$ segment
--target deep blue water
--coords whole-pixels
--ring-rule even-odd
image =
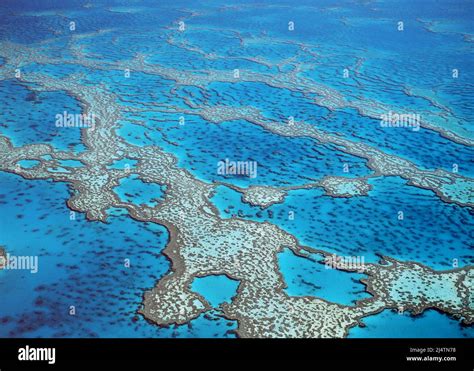
[[[0,99],[2,103],[0,132],[11,140],[13,145],[17,146],[34,143],[48,143],[60,150],[67,150],[71,148],[80,152],[84,147],[80,140],[80,127],[56,127],[56,115],[61,114],[65,111],[72,114],[81,114],[81,109],[77,101],[63,92],[42,92],[36,93],[32,92],[14,80],[5,80],[0,82]]]
[[[137,125],[124,125],[118,133],[134,144],[150,145],[154,142],[159,142],[164,149],[176,155],[179,160],[179,165],[188,169],[200,179],[208,181],[220,181],[234,184],[240,186],[246,186],[254,184],[269,185],[285,185],[306,184],[310,178],[319,179],[326,175],[353,176],[363,176],[372,172],[365,165],[365,160],[340,153],[335,157],[333,151],[327,146],[314,146],[310,139],[302,138],[289,138],[278,136],[250,124],[245,121],[235,121],[227,122],[217,125],[209,123],[196,116],[190,116],[182,126],[175,123],[161,127],[159,131],[152,131]],[[257,176],[253,178],[246,176],[220,175],[217,171],[217,163],[226,159],[233,161],[257,161]],[[344,172],[344,164],[348,164],[349,172]],[[162,141],[165,135],[167,140],[177,145]]]

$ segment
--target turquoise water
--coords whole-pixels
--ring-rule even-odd
[[[364,291],[365,286],[358,281],[365,275],[344,272],[333,269],[328,269],[325,265],[322,258],[315,255],[308,258],[298,256],[286,248],[279,256],[279,264],[287,286],[286,292],[291,296],[316,296],[331,302],[347,305],[353,305],[356,300],[370,297],[372,296]]]
[[[474,329],[471,327],[464,327],[457,321],[449,317],[434,310],[426,310],[423,314],[413,317],[405,313],[400,315],[397,311],[386,310],[373,316],[367,317],[362,320],[366,327],[356,327],[349,330],[348,338],[438,338],[442,337],[451,338],[457,338],[459,337],[470,338],[474,337]]]
[[[125,159],[118,160],[112,163],[108,168],[115,169],[125,170],[127,169],[129,170],[136,165],[137,161],[138,160],[134,160],[125,158]]]
[[[22,160],[17,162],[22,168],[31,168],[37,166],[40,162],[37,160]]]
[[[83,166],[83,164],[81,161],[75,160],[58,160],[58,161],[61,166],[70,167],[74,167],[72,168],[79,167]]]
[[[139,205],[155,206],[158,203],[159,199],[163,197],[163,192],[161,186],[151,183],[146,183],[138,178],[137,174],[131,174],[130,176],[121,179],[119,185],[114,188],[114,192],[118,195],[121,200]]]
[[[225,302],[230,302],[234,295],[235,297],[239,282],[222,275],[217,275],[215,276],[210,276],[199,278],[199,277],[194,280],[191,287],[193,291],[198,292],[214,307],[218,307],[219,305]]]
[[[85,0],[42,2],[4,0],[0,6],[0,40],[41,48],[41,52],[65,63],[32,62],[19,66],[26,80],[29,74],[40,73],[56,79],[77,76],[77,84],[100,87],[114,93],[123,108],[116,132],[127,142],[139,146],[155,145],[176,156],[179,165],[204,182],[226,182],[242,187],[253,185],[289,186],[309,183],[328,175],[351,177],[371,175],[366,160],[349,155],[332,145],[323,145],[307,138],[280,137],[241,119],[214,124],[194,113],[195,106],[252,106],[268,119],[284,123],[291,116],[336,135],[367,144],[411,161],[420,168],[452,170],[456,164],[460,175],[474,177],[474,152],[471,147],[450,141],[431,129],[382,128],[378,119],[365,115],[360,108],[378,110],[382,103],[394,111],[420,113],[422,119],[472,139],[474,70],[472,60],[474,27],[472,2],[455,0],[434,3],[425,1],[381,1],[374,3],[315,1],[271,1],[257,6],[250,0],[226,8],[227,2],[175,1],[169,4],[153,1],[97,1],[88,9]],[[215,309],[183,326],[161,328],[151,325],[136,313],[145,290],[151,288],[171,267],[161,252],[169,238],[164,226],[137,222],[120,210],[110,210],[107,223],[89,222],[79,213],[72,214],[65,204],[70,195],[66,184],[26,180],[11,174],[0,173],[0,244],[13,254],[39,256],[39,272],[0,271],[0,290],[8,299],[0,302],[0,336],[209,337],[232,337],[237,323],[223,319],[217,305],[232,299],[238,284],[222,275],[195,279],[191,287],[209,300]],[[224,218],[235,216],[258,221],[270,221],[296,236],[300,243],[341,255],[363,256],[366,262],[377,262],[380,254],[417,261],[435,269],[450,269],[455,258],[462,267],[473,263],[474,222],[472,210],[443,202],[430,191],[410,187],[399,177],[370,179],[373,189],[368,196],[344,199],[325,196],[321,189],[290,191],[284,202],[264,210],[244,204],[239,193],[220,185],[212,200]],[[0,82],[0,135],[8,137],[15,146],[45,142],[60,151],[72,150],[77,154],[86,150],[78,128],[56,128],[56,114],[83,112],[78,101],[63,91],[37,91],[25,81],[9,76]],[[277,256],[289,296],[315,295],[330,301],[349,305],[365,296],[359,275],[326,269],[322,265],[286,250]],[[295,71],[299,82],[291,89],[258,82],[211,82],[206,86],[177,84],[170,78],[131,70],[127,79],[122,68],[95,69],[68,62],[75,58],[69,47],[76,46],[85,56],[106,64],[122,60],[124,66],[139,54],[148,62],[176,71],[198,72],[203,76],[214,70],[232,74],[233,69],[270,75]],[[472,328],[461,328],[457,322],[433,310],[413,318],[388,311],[363,319],[368,327],[351,329],[349,337],[473,337]],[[138,160],[122,159],[109,164],[108,169],[131,170],[114,190],[123,201],[158,206],[167,189],[141,181],[133,172]],[[299,91],[305,81],[336,90],[352,107],[329,109],[317,93]],[[257,161],[257,177],[218,175],[218,160]],[[68,168],[85,166],[77,160],[62,160],[50,172],[69,172]],[[177,32],[176,20],[189,16],[192,9],[196,15],[186,19],[186,32]],[[32,159],[19,162],[26,169],[38,163]],[[404,32],[396,31],[398,20],[404,20]],[[73,34],[69,29],[71,19],[78,25]],[[459,69],[459,78],[452,78],[452,69]],[[287,30],[290,19],[295,25],[295,31]],[[72,304],[76,309],[75,317],[68,314]],[[397,220],[398,211],[404,212],[404,221]],[[307,63],[298,72],[295,62]],[[346,67],[350,75],[341,77]]]

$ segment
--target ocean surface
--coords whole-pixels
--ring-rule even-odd
[[[245,71],[272,75],[296,70],[293,63],[274,66],[284,60],[306,63],[298,76],[336,90],[346,101],[370,110],[379,102],[401,112],[421,112],[438,130],[381,127],[379,120],[351,106],[332,109],[323,103],[315,104],[315,92],[305,93],[260,82],[212,82],[206,87],[176,84],[169,78],[134,71],[124,80],[122,70],[92,68],[72,63],[31,63],[20,66],[23,74],[39,72],[57,79],[77,74],[77,84],[106,86],[127,109],[115,131],[129,143],[137,146],[156,145],[177,158],[177,163],[200,180],[246,187],[253,185],[294,186],[317,181],[325,176],[362,177],[373,174],[365,159],[353,156],[330,144],[316,143],[308,137],[292,138],[276,135],[242,118],[214,123],[192,112],[197,107],[225,105],[253,107],[270,120],[286,122],[291,116],[332,134],[363,143],[408,160],[423,169],[452,171],[455,164],[460,175],[474,177],[474,149],[448,139],[438,131],[445,129],[474,140],[474,7],[471,1],[381,1],[374,3],[315,1],[240,1],[233,3],[226,1],[93,1],[79,0],[47,1],[3,0],[0,5],[0,40],[40,48],[49,56],[67,61],[74,58],[68,46],[76,42],[84,54],[106,62],[130,61],[138,54],[146,55],[146,61],[178,71]],[[86,221],[84,214],[71,212],[65,202],[72,196],[67,184],[43,180],[27,180],[15,174],[0,172],[0,243],[11,255],[38,256],[38,272],[0,270],[0,337],[235,337],[236,322],[223,318],[218,306],[233,299],[239,283],[221,275],[195,279],[191,288],[205,297],[215,309],[183,326],[157,327],[138,314],[143,294],[170,270],[170,261],[161,253],[168,241],[167,229],[157,224],[138,222],[119,209],[109,209],[107,223]],[[344,256],[364,256],[366,262],[378,263],[380,254],[421,263],[436,270],[452,269],[454,258],[460,267],[474,265],[474,210],[441,201],[433,192],[410,186],[400,176],[370,178],[372,189],[366,197],[332,198],[320,188],[291,190],[283,202],[263,210],[242,202],[240,192],[219,184],[212,199],[222,218],[237,216],[247,220],[270,221],[296,237],[303,244]],[[81,113],[80,102],[63,91],[36,91],[14,77],[0,80],[0,133],[17,146],[44,142],[61,151],[85,152],[79,129],[63,130],[54,126],[55,115],[64,111]],[[359,280],[363,275],[325,269],[323,265],[284,250],[277,257],[290,296],[315,296],[348,306],[368,296]],[[462,327],[457,321],[432,309],[415,318],[388,310],[363,319],[365,326],[351,329],[348,337],[474,337],[473,328]],[[129,176],[113,190],[124,201],[154,206],[164,197],[166,189]],[[258,177],[220,176],[216,164],[224,159],[258,162]],[[111,164],[110,169],[133,168],[137,160],[127,159]],[[197,14],[186,21],[187,32],[176,32],[177,20],[189,16],[191,10]],[[60,166],[83,166],[79,161],[61,161]],[[24,169],[36,165],[33,159],[20,162]],[[189,111],[183,124],[180,110]],[[77,25],[73,34],[69,29],[71,20]],[[404,32],[394,31],[403,20]],[[453,80],[452,69],[459,70],[459,77]],[[290,20],[295,26],[294,32],[287,29]],[[349,69],[349,76],[341,79],[344,69]],[[216,57],[207,59],[199,50]],[[402,209],[405,220],[396,219]],[[188,49],[176,46],[183,41]],[[163,107],[162,113],[150,108]],[[73,37],[97,33],[92,37]]]

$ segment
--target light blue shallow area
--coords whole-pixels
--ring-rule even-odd
[[[70,160],[58,160],[58,161],[61,166],[70,167],[74,167],[72,168],[79,167],[84,166],[84,165],[81,161],[75,160],[68,159]]]
[[[380,313],[372,316],[366,317],[362,321],[367,327],[354,327],[349,330],[349,338],[474,338],[474,328],[463,326],[456,320],[434,310],[428,310],[417,316],[411,316],[407,313],[399,314],[398,312],[390,310],[385,310]]]
[[[138,160],[127,159],[129,158],[125,158],[116,161],[111,164],[108,168],[124,170],[129,170],[136,165],[137,161]]]
[[[39,161],[37,160],[21,160],[16,163],[20,165],[20,167],[25,168],[32,168],[38,165],[39,163]]]
[[[137,205],[142,205],[153,206],[157,204],[159,199],[161,199],[164,195],[162,189],[159,185],[152,183],[147,183],[143,181],[135,174],[132,174],[127,177],[120,179],[119,185],[114,188],[114,191],[122,201],[133,203]]]
[[[235,280],[231,279],[224,275],[213,275],[211,276],[201,277],[195,278],[192,284],[192,290],[203,296],[214,308],[225,302],[229,302],[236,293],[239,282]]]
[[[355,301],[370,297],[372,296],[364,291],[365,286],[357,280],[366,277],[360,274],[343,272],[335,269],[329,269],[324,263],[320,263],[322,258],[315,255],[308,258],[297,256],[291,250],[285,249],[279,256],[279,260],[280,270],[287,285],[286,291],[289,296],[316,296],[331,302],[347,305],[354,305]]]

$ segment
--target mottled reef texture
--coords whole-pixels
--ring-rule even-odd
[[[286,284],[279,270],[277,254],[287,247],[303,257],[308,252],[324,255],[329,253],[300,245],[295,237],[270,222],[257,222],[235,218],[222,218],[210,199],[219,184],[203,182],[178,166],[176,158],[157,146],[134,146],[117,134],[118,122],[125,112],[133,111],[132,105],[121,105],[115,94],[104,85],[81,84],[82,74],[59,79],[38,72],[22,74],[17,80],[33,91],[63,91],[79,100],[84,113],[94,114],[97,119],[95,128],[81,129],[81,139],[86,148],[84,152],[59,151],[47,144],[36,144],[14,147],[6,136],[0,136],[0,170],[17,174],[27,179],[48,179],[69,184],[73,196],[66,202],[72,210],[85,213],[89,221],[106,221],[108,208],[124,208],[135,220],[159,223],[168,229],[171,238],[163,253],[173,262],[171,271],[158,281],[155,287],[145,293],[141,313],[149,320],[160,325],[183,324],[211,309],[211,305],[190,287],[194,278],[222,274],[240,282],[236,296],[221,308],[224,317],[238,321],[237,334],[242,337],[345,337],[350,328],[359,324],[362,318],[389,308],[417,313],[431,307],[461,319],[466,324],[473,324],[473,266],[448,271],[434,271],[415,262],[401,262],[385,256],[382,264],[366,264],[362,271],[366,277],[363,281],[372,297],[358,301],[353,307],[332,303],[316,297],[291,297],[285,291]],[[365,196],[371,188],[366,179],[381,176],[399,176],[413,186],[433,191],[444,202],[455,203],[462,207],[474,207],[472,199],[474,180],[441,170],[425,170],[406,160],[359,142],[326,132],[306,123],[287,124],[273,121],[251,107],[197,106],[189,102],[189,110],[150,103],[146,109],[157,111],[199,115],[213,123],[234,120],[245,120],[276,135],[313,138],[315,147],[321,143],[331,143],[340,151],[366,159],[373,172],[369,177],[353,179],[337,177],[327,177],[303,186],[274,188],[262,186],[235,189],[242,193],[243,201],[264,208],[274,203],[284,202],[287,190],[322,187],[328,195],[339,197]],[[176,86],[187,85],[205,88],[212,82],[236,82],[231,71],[183,71],[147,62],[147,55],[138,55],[128,62],[113,62],[86,56],[75,37],[70,44],[72,58],[65,60],[49,56],[47,42],[33,47],[4,42],[0,43],[0,55],[6,62],[0,69],[0,80],[15,78],[15,70],[30,63],[78,65],[92,69],[122,72],[126,68],[174,81]],[[332,109],[351,106],[370,118],[390,109],[379,103],[361,100],[348,102],[335,90],[310,80],[298,77],[297,68],[290,72],[280,72],[272,75],[241,69],[239,81],[260,82],[271,86],[319,96],[313,103]],[[121,179],[132,174],[144,181],[166,186],[163,200],[154,207],[123,202],[113,190]],[[83,167],[64,167],[67,171],[49,171],[65,159],[80,160]],[[130,169],[113,169],[108,166],[120,159],[137,160],[136,165]],[[448,138],[467,145],[473,145],[469,140],[432,127]],[[39,160],[39,165],[23,169],[17,162],[26,159]],[[254,62],[279,68],[292,61],[282,61],[280,65],[254,58]],[[192,50],[208,58],[220,58],[197,50]],[[95,34],[81,36],[93,38]]]

